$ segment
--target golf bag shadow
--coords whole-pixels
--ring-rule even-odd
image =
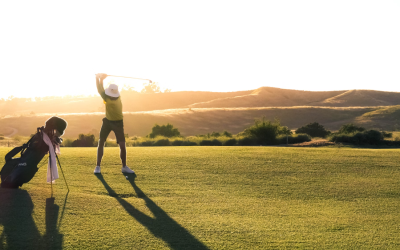
[[[16,147],[6,154],[5,159],[6,163],[5,164],[0,172],[1,178],[1,188],[16,188],[21,187],[24,183],[28,183],[34,176],[38,170],[38,165],[43,158],[49,151],[49,146],[43,141],[43,134],[46,133],[51,138],[55,138],[56,143],[61,143],[61,139],[57,137],[54,131],[57,129],[56,122],[63,122],[63,124],[62,135],[66,127],[66,123],[63,119],[56,117],[51,117],[46,123],[46,127],[41,127],[37,128],[37,133],[25,144],[19,147]],[[20,158],[12,158],[19,153],[21,153]]]

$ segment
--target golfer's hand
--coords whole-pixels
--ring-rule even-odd
[[[97,76],[95,77],[101,78],[99,79],[104,80],[107,76],[107,74],[103,73],[99,73],[95,75]]]
[[[103,80],[107,77],[107,74],[103,73],[99,73],[102,75],[100,75],[100,79]]]

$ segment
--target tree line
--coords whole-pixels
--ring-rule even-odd
[[[385,140],[386,139],[392,137],[392,133],[374,130],[368,130],[362,127],[352,124],[345,124],[336,132],[332,132],[328,130],[322,125],[316,122],[310,123],[299,128],[293,131],[286,126],[281,125],[279,120],[270,121],[264,118],[254,120],[254,124],[238,134],[233,135],[227,131],[219,132],[214,132],[206,134],[186,137],[182,136],[178,129],[171,124],[161,125],[155,124],[149,134],[145,137],[130,137],[126,135],[127,146],[230,146],[238,145],[243,146],[266,145],[293,144],[311,141],[314,137],[325,138],[331,142],[340,143],[348,143],[360,145],[367,145],[396,144],[396,142]],[[73,147],[90,147],[97,146],[96,136],[92,134],[80,134],[77,140],[73,140],[67,139],[62,146]],[[117,146],[116,142],[110,140],[106,142],[106,146]]]

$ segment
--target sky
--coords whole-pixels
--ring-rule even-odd
[[[92,95],[97,93],[94,76],[97,72],[150,79],[158,83],[162,90],[167,89],[174,91],[214,91],[223,92],[255,89],[264,86],[292,89],[319,91],[365,89],[400,92],[400,1],[393,0],[371,1],[367,0],[303,1],[293,0],[275,1],[229,0],[173,1],[84,1],[0,1],[0,98],[75,95]],[[145,81],[134,80],[124,81],[120,78],[108,78],[105,83],[128,84],[137,90],[141,90]]]

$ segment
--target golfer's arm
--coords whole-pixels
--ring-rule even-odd
[[[103,79],[99,79],[96,75],[96,84],[98,92],[103,99],[106,100],[106,97],[104,88],[103,83]]]

